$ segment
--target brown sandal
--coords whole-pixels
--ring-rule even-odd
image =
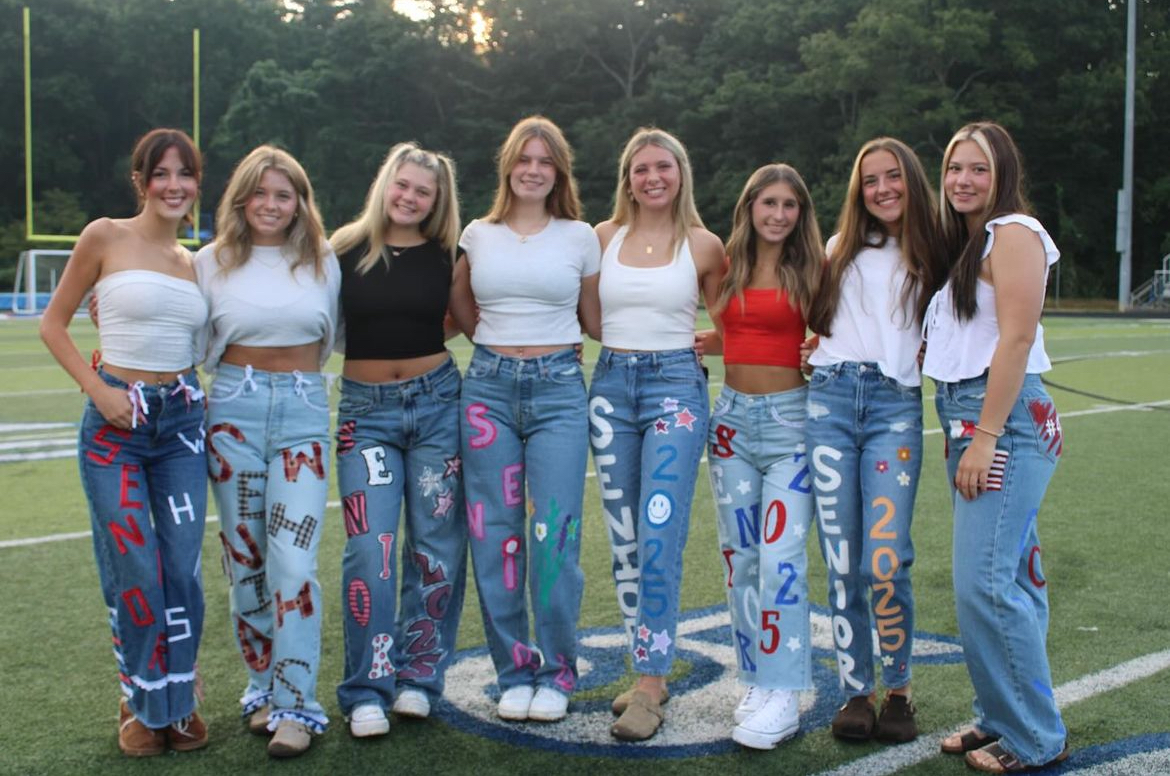
[[[664,717],[660,704],[643,691],[634,692],[625,711],[611,727],[611,734],[620,740],[629,741],[639,741],[651,738],[662,724]]]
[[[619,716],[626,710],[634,694],[638,689],[636,685],[616,696],[612,702],[611,709],[614,715]],[[670,700],[670,694],[668,689],[663,687],[660,705],[664,705]]]
[[[961,754],[978,749],[998,740],[996,736],[986,734],[974,727],[970,727],[944,738],[940,746],[941,752],[947,754]],[[958,744],[948,744],[949,740],[958,739]]]
[[[1069,753],[1067,744],[1056,757],[1046,763],[1035,765],[1027,765],[1023,763],[1013,754],[1004,748],[996,741],[979,749],[968,752],[965,757],[965,761],[968,767],[981,772],[997,774],[1024,773],[1043,770],[1054,766],[1066,760]],[[994,759],[990,763],[979,760],[979,754],[985,754]]]

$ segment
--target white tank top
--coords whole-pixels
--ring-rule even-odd
[[[203,339],[209,308],[196,282],[149,270],[122,270],[103,277],[94,286],[98,302],[99,338],[103,361],[113,366],[154,372],[179,372],[201,361]]]
[[[922,374],[944,382],[954,382],[979,376],[988,369],[999,338],[994,286],[979,278],[976,285],[977,313],[969,320],[960,322],[954,308],[951,287],[949,280],[934,296],[924,317],[924,327],[927,344]],[[1036,218],[1022,214],[1012,214],[993,219],[986,224],[988,235],[982,258],[986,259],[992,249],[995,236],[994,226],[1014,223],[1023,225],[1037,234],[1042,242],[1048,268],[1058,260],[1060,253],[1048,233]],[[1048,371],[1053,368],[1045,350],[1042,326],[1037,322],[1036,335],[1027,359],[1026,374],[1036,374]]]
[[[599,288],[602,316],[602,343],[607,347],[644,351],[660,351],[684,349],[694,347],[695,323],[699,294],[697,274],[688,240],[681,241],[670,264],[650,268],[634,267],[620,263],[618,256],[629,226],[620,226],[602,255]]]

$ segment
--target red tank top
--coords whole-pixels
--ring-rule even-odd
[[[737,296],[733,295],[721,316],[723,328],[724,360],[725,364],[751,364],[800,368],[799,348],[805,337],[806,323],[799,309],[790,304],[787,292],[774,289],[744,289],[744,310]]]

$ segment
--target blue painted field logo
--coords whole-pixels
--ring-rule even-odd
[[[568,753],[635,758],[668,758],[715,754],[739,748],[730,740],[731,714],[742,690],[736,682],[727,608],[721,606],[690,612],[679,619],[676,657],[690,665],[685,677],[672,683],[666,722],[654,739],[638,744],[617,742],[608,733],[613,720],[609,697],[588,701],[577,700],[582,693],[617,682],[624,674],[625,634],[621,627],[587,630],[580,637],[578,696],[571,702],[569,717],[558,723],[505,723],[495,716],[499,693],[495,684],[495,673],[486,647],[460,652],[447,674],[445,699],[439,704],[435,715],[457,728],[514,745]],[[814,607],[812,625],[814,690],[802,694],[801,727],[805,732],[828,726],[840,700],[828,611]],[[954,637],[915,633],[914,660],[920,664],[962,662],[962,650]]]

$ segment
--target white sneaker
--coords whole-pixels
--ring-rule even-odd
[[[528,718],[536,721],[554,722],[564,719],[567,713],[569,698],[562,693],[549,687],[541,686],[537,690],[529,706]]]
[[[767,699],[771,691],[753,686],[748,687],[747,691],[739,703],[734,712],[734,719],[737,724],[741,723],[759,709]]]
[[[383,709],[378,704],[364,704],[358,706],[351,712],[349,722],[351,735],[356,738],[372,737],[384,735],[389,732],[389,721]]]
[[[769,693],[766,700],[759,709],[734,728],[732,736],[733,740],[746,747],[765,750],[773,749],[779,743],[795,736],[799,729],[799,711],[796,691],[774,690]]]
[[[518,685],[510,688],[503,692],[497,707],[497,714],[502,719],[512,721],[522,721],[528,719],[529,711],[534,695],[534,688],[529,685]]]
[[[430,711],[430,702],[426,692],[418,689],[408,688],[400,691],[397,696],[392,707],[392,711],[400,716],[423,719],[428,718]]]

